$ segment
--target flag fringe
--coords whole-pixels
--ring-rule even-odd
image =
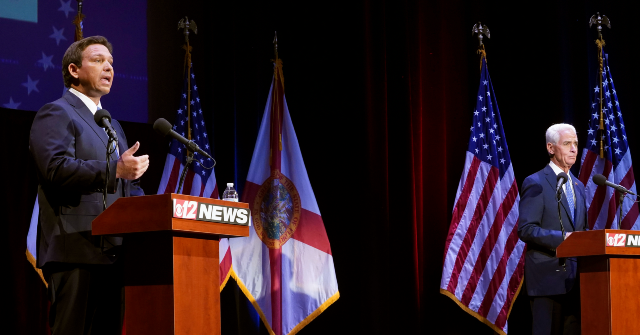
[[[338,291],[320,306],[313,312],[297,325],[292,330],[288,335],[292,335],[298,332],[308,324],[312,321],[337,300],[340,296],[339,291]]]
[[[232,271],[233,273],[233,269],[232,265],[231,265],[224,280],[220,286],[220,291],[222,291],[226,285],[228,281],[231,276]]]
[[[266,317],[258,304],[256,300],[242,282],[239,277],[231,267],[229,272],[236,282],[238,286],[245,295],[250,301],[259,315],[265,327],[268,331],[270,335],[276,335],[272,329]],[[337,292],[303,320],[294,327],[287,335],[294,335],[307,325],[337,300],[340,296],[339,291]]]
[[[454,294],[450,292],[445,289],[440,288],[440,293],[448,297],[454,301],[457,305],[469,314],[474,317],[481,322],[490,327],[497,333],[501,335],[507,335],[507,333],[503,330],[499,328],[486,318],[482,316],[468,307],[461,303]],[[520,290],[522,286],[522,280],[520,284],[512,302],[509,311],[507,315],[507,319],[508,319],[515,300],[519,294]]]
[[[36,264],[36,260],[34,256],[30,253],[28,249],[26,251],[26,255],[27,259],[34,269],[36,271],[46,287],[48,288],[48,284],[44,277],[44,276],[41,269],[37,268]]]
[[[249,291],[232,268],[231,268],[229,272],[236,282],[238,286],[245,295],[250,301],[259,315],[262,321],[270,335],[276,335],[272,329],[266,317],[258,304],[256,300]]]

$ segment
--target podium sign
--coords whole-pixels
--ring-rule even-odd
[[[557,257],[578,257],[578,268],[580,281],[581,315],[581,327],[583,335],[598,334],[635,334],[640,333],[640,266],[640,231],[635,231],[606,229],[581,232],[573,232],[556,250]]]
[[[108,235],[125,236],[123,244],[125,256],[125,315],[127,335],[148,334],[220,334],[219,237],[249,236],[248,216],[250,207],[247,203],[232,202],[175,194],[164,194],[138,197],[120,198],[92,222],[93,235]],[[198,219],[201,208],[203,220]],[[248,219],[243,222],[243,213]]]
[[[228,202],[224,205],[186,200],[184,200],[173,198],[173,217],[194,220],[241,225],[245,226],[249,224],[250,210],[247,208],[239,208],[236,206],[227,206],[227,204],[237,204],[234,202]]]

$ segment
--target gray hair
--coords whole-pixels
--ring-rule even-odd
[[[561,124],[555,124],[549,127],[546,132],[546,142],[548,143],[557,144],[558,141],[560,136],[560,132],[563,131],[568,130],[572,131],[574,134],[578,134],[577,133],[575,129],[572,125],[564,123],[559,123]]]

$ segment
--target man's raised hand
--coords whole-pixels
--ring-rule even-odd
[[[149,164],[149,159],[148,155],[144,155],[136,157],[132,155],[136,153],[140,146],[140,142],[136,142],[133,146],[124,152],[120,157],[117,162],[116,178],[121,178],[129,180],[132,180],[140,178],[148,168]]]

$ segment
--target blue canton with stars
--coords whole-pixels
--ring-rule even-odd
[[[510,158],[497,103],[493,90],[491,81],[485,60],[483,57],[480,83],[478,93],[476,98],[477,102],[473,118],[473,124],[470,129],[471,133],[469,142],[468,151],[475,155],[479,159],[494,166],[499,169],[500,178],[502,178],[509,167],[511,163]]]
[[[603,110],[604,126],[605,130],[603,139],[605,159],[611,161],[615,170],[628,149],[628,143],[624,124],[616,92],[610,70],[608,64],[608,55],[604,54],[604,60],[602,77],[603,83]],[[599,122],[599,108],[600,90],[599,85],[592,89],[594,96],[591,106],[591,116],[586,145],[588,149],[599,155],[599,140],[598,136]]]
[[[190,104],[191,116],[191,139],[204,151],[211,155],[208,135],[206,129],[197,87],[193,70],[191,65],[190,83],[191,85],[191,100],[187,102],[187,79],[185,76],[184,88],[181,96],[180,107],[177,111],[177,115],[172,129],[183,136],[188,139],[188,117],[187,104]],[[203,184],[205,184],[214,169],[204,169],[198,161],[202,161],[206,167],[211,167],[214,161],[195,152],[194,155],[194,160],[190,166],[190,169],[200,176]],[[185,145],[180,143],[174,139],[170,144],[170,153],[178,159],[184,165],[186,161],[187,150]]]

